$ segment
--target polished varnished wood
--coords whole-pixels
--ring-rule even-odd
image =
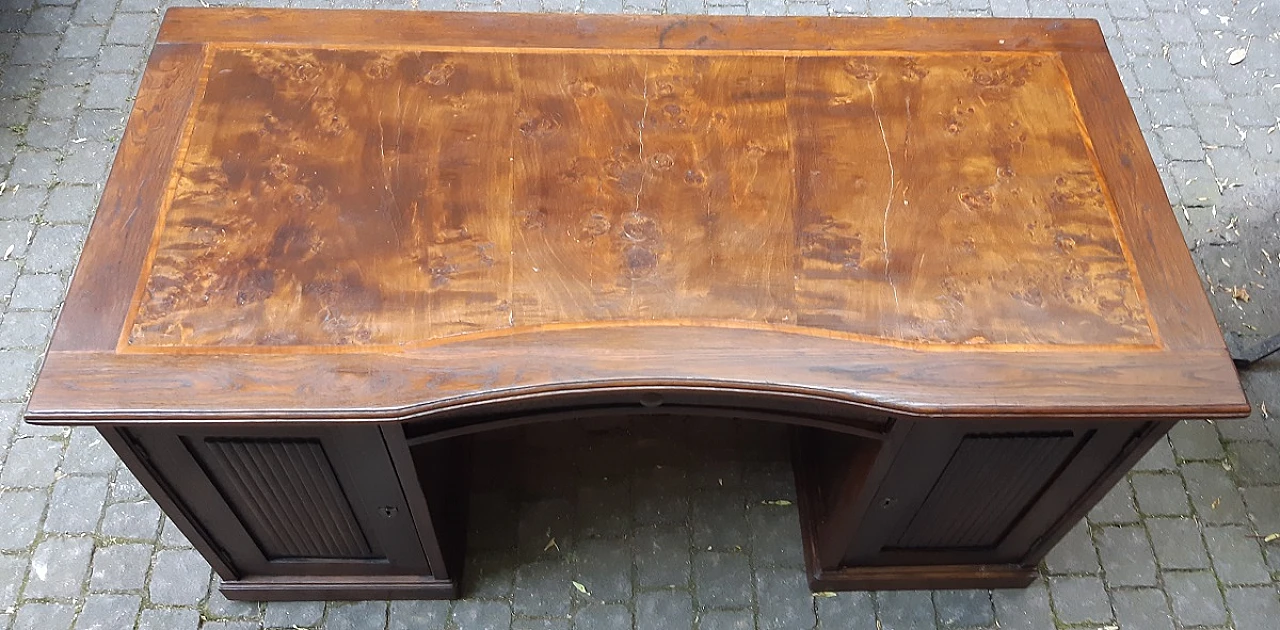
[[[502,427],[645,412],[754,419],[792,424],[809,582],[817,589],[1025,585],[1048,549],[1179,419],[1240,417],[1249,409],[1097,24],[1078,20],[775,19],[176,9],[167,13],[26,417],[34,423],[95,425],[239,598],[456,597],[465,525],[467,435]]]

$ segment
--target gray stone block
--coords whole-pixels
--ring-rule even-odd
[[[151,500],[118,503],[107,505],[100,527],[100,532],[103,536],[115,538],[154,541],[159,530],[161,514],[158,506]]]
[[[21,605],[17,610],[11,630],[70,630],[75,614],[75,606],[71,604],[35,602],[28,602]]]
[[[564,562],[558,561],[541,561],[522,564],[516,569],[515,590],[512,609],[515,613],[524,616],[564,616],[570,613],[574,590],[570,570]]]
[[[816,622],[814,598],[807,585],[804,574],[800,571],[789,569],[756,568],[757,622],[757,630],[798,630],[815,628]]]
[[[1231,585],[1254,584],[1266,584],[1271,582],[1271,576],[1259,546],[1259,542],[1248,528],[1238,526],[1227,526],[1223,527],[1205,527],[1204,535],[1215,573],[1221,582]]]
[[[1149,518],[1146,523],[1157,559],[1162,569],[1200,569],[1209,568],[1209,558],[1202,542],[1198,525],[1194,519],[1188,518]]]
[[[107,494],[108,479],[104,476],[93,476],[73,475],[61,477],[55,484],[44,524],[44,531],[59,533],[92,533],[97,529]]]
[[[76,597],[81,593],[83,583],[88,574],[93,545],[93,540],[86,537],[78,538],[45,538],[36,548],[32,556],[27,583],[22,596],[28,599],[68,599]]]
[[[53,329],[53,313],[46,311],[12,311],[5,314],[0,322],[0,347],[13,348],[31,348],[42,350],[47,343]]]
[[[645,527],[636,531],[634,536],[636,573],[637,585],[642,588],[688,587],[691,573],[690,536],[688,529],[681,527],[667,527],[663,528]]]
[[[931,630],[937,627],[931,595],[929,591],[885,591],[877,593],[879,630]]]
[[[328,602],[324,626],[325,630],[363,630],[376,628],[380,630],[386,626],[388,613],[388,603],[384,601],[362,601],[360,602]]]
[[[999,627],[1008,630],[1049,630],[1055,628],[1047,587],[1042,580],[1038,579],[1025,589],[1004,589],[992,591],[992,600]]]
[[[1225,455],[1217,430],[1211,423],[1204,421],[1182,421],[1177,424],[1169,434],[1170,440],[1177,456],[1183,460],[1215,460],[1222,459]]]
[[[748,558],[745,554],[717,552],[700,552],[693,555],[693,580],[697,587],[694,594],[700,610],[723,608],[746,608],[754,605],[751,571]]]
[[[18,594],[24,580],[29,559],[25,556],[0,554],[0,610],[12,609],[18,601]]]
[[[794,504],[783,506],[756,502],[748,505],[747,518],[752,536],[751,544],[752,556],[756,566],[772,566],[798,568],[804,567],[802,539],[798,515]]]
[[[933,596],[940,627],[945,629],[987,627],[995,624],[995,619],[990,591],[974,589],[954,590],[934,591]]]
[[[574,553],[575,559],[571,569],[575,576],[575,580],[587,586],[591,594],[590,599],[594,601],[611,602],[630,601],[632,593],[631,549],[627,541],[620,539],[587,539],[579,542]]]
[[[0,551],[15,551],[28,548],[34,541],[39,528],[39,524],[44,512],[48,496],[45,490],[0,490]]]
[[[1280,482],[1280,453],[1271,442],[1230,442],[1227,448],[1233,468],[1235,476],[1243,486],[1271,485]]]
[[[1078,574],[1082,573],[1095,574],[1099,572],[1100,568],[1097,553],[1086,522],[1082,522],[1074,526],[1054,548],[1050,551],[1045,560],[1046,567],[1051,574]]]
[[[1157,589],[1113,589],[1112,600],[1117,623],[1122,629],[1159,630],[1175,630],[1165,593]]]
[[[153,563],[148,589],[150,603],[165,605],[193,605],[199,603],[207,593],[210,577],[210,569],[208,564],[195,550],[175,549],[166,549],[156,553]]]
[[[143,610],[139,616],[137,630],[195,630],[200,627],[201,621],[198,610],[189,608],[161,608]]]
[[[390,603],[388,619],[388,630],[443,630],[449,615],[450,602],[444,601],[395,601]]]
[[[56,469],[61,459],[65,445],[61,442],[48,438],[33,437],[19,439],[12,445],[4,468],[0,473],[0,485],[8,488],[27,487],[47,487],[53,483]],[[3,361],[3,353],[0,353],[0,361]]]
[[[130,591],[142,589],[145,583],[146,575],[151,562],[152,546],[140,544],[121,544],[99,548],[94,555],[90,585],[90,589],[97,592],[108,591]]]
[[[317,624],[322,618],[325,606],[324,602],[312,601],[292,601],[290,602],[267,602],[264,609],[263,624],[265,628],[291,628],[295,626],[307,627]]]
[[[75,266],[86,232],[85,226],[61,225],[42,225],[37,228],[27,259],[26,270],[38,273],[58,273],[71,271]]]
[[[0,401],[16,401],[25,400],[30,385],[34,380],[36,366],[39,360],[39,353],[31,350],[0,350]],[[0,485],[11,485],[3,479],[3,473],[0,473]],[[6,466],[15,466],[11,456]],[[16,442],[13,448],[18,447]]]
[[[1157,586],[1157,568],[1154,554],[1143,527],[1136,526],[1106,527],[1097,531],[1098,550],[1103,566],[1107,583],[1111,586]]]
[[[1180,476],[1169,474],[1132,474],[1130,480],[1134,489],[1139,509],[1144,515],[1185,516],[1191,514],[1187,494]]]
[[[755,630],[755,623],[753,613],[749,610],[712,610],[699,613],[698,618],[699,622],[697,626],[699,630]]]
[[[1197,572],[1166,572],[1163,576],[1165,590],[1169,597],[1176,621],[1183,626],[1222,625],[1228,621],[1223,598],[1214,575],[1206,570]]]
[[[512,616],[512,609],[510,604],[502,602],[460,600],[454,604],[452,612],[452,620],[454,625],[459,628],[481,628],[503,630],[511,626]]]
[[[677,630],[694,627],[693,603],[691,593],[683,590],[666,590],[637,593],[635,600],[635,630]]]
[[[87,597],[74,625],[75,630],[118,630],[132,626],[135,622],[141,603],[141,597],[137,595],[107,594],[92,594]]]
[[[1227,588],[1226,593],[1227,606],[1230,612],[1234,630],[1269,630],[1275,628],[1280,618],[1280,604],[1275,587],[1270,585],[1257,587],[1243,587]]]
[[[1054,608],[1059,619],[1065,624],[1104,624],[1111,621],[1113,616],[1105,588],[1102,580],[1094,577],[1052,577],[1049,582]]]
[[[1133,523],[1138,522],[1140,517],[1137,512],[1131,488],[1126,478],[1122,480],[1111,490],[1103,498],[1089,513],[1088,520],[1094,524],[1110,524]]]
[[[90,186],[60,186],[50,192],[46,209],[42,215],[43,220],[52,223],[63,223],[86,224],[91,220],[96,209],[100,193],[96,187]]]

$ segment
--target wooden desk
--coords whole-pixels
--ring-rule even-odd
[[[222,577],[229,598],[456,597],[464,527],[463,435],[564,416],[670,413],[758,418],[796,425],[796,470],[811,581],[816,589],[1026,585],[1043,554],[1179,419],[1240,417],[1248,407],[1096,23],[1067,20],[761,19],[171,9],[166,16],[27,417],[33,423],[95,425]]]

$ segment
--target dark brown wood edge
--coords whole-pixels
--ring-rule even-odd
[[[1089,511],[1109,493],[1151,448],[1171,430],[1179,421],[1152,421],[1145,429],[1141,436],[1129,443],[1107,471],[1091,486],[1091,490],[1077,501],[1049,530],[1048,534],[1034,543],[1027,555],[1028,562],[1038,564],[1059,541],[1068,534],[1072,526],[1086,517]]]
[[[1118,206],[1122,235],[1136,261],[1147,300],[1163,345],[1173,349],[1220,349],[1223,357],[1228,356],[1213,313],[1139,126],[1112,59],[1107,52],[1072,52],[1062,54],[1061,59],[1073,96],[1087,132],[1085,136],[1098,160],[1110,198]]]
[[[428,505],[420,486],[419,475],[405,438],[403,428],[398,425],[382,425],[381,432],[415,526],[421,544],[434,578],[457,584],[458,580],[453,567],[447,562],[439,542],[431,534],[437,530]]]
[[[1250,411],[1225,352],[1181,352],[1116,355],[1101,353],[1018,354],[1011,357],[981,353],[915,353],[863,346],[767,348],[768,340],[754,339],[753,361],[741,361],[741,353],[707,349],[687,338],[683,355],[636,351],[610,357],[616,339],[587,336],[569,344],[563,339],[499,348],[502,355],[520,358],[496,366],[493,352],[443,352],[436,355],[214,356],[182,357],[101,353],[53,353],[46,362],[26,412],[29,422],[51,424],[93,424],[97,422],[314,420],[419,420],[436,414],[475,411],[493,403],[546,400],[593,391],[633,397],[655,389],[741,391],[848,405],[849,411],[926,418],[1036,418],[1059,417],[1132,419],[1244,417]],[[693,331],[705,340],[710,331]]]
[[[187,119],[194,103],[204,59],[204,46],[196,44],[157,44],[152,51],[134,106],[76,271],[50,347],[50,351],[114,350],[131,306],[129,298],[134,293],[170,183],[169,174],[177,158]]]
[[[156,475],[150,464],[139,455],[123,427],[100,424],[96,428],[148,493],[159,505],[164,513],[177,527],[223,580],[234,580],[240,577],[239,573],[223,551],[211,543],[213,539],[196,520],[191,517],[186,507],[175,500],[178,495]]]
[[[305,577],[262,576],[243,579],[223,581],[219,591],[230,600],[245,601],[354,600],[455,599],[459,596],[458,586],[448,580],[420,577],[382,577],[358,576]]]
[[[172,8],[167,11],[157,41],[189,43],[293,44],[383,46],[433,45],[472,48],[491,47],[625,49],[678,49],[782,51],[831,50],[924,52],[933,51],[1017,51],[1106,50],[1096,21],[1071,19],[831,18],[699,16],[648,16],[325,10],[296,10],[225,8]]]
[[[804,457],[803,444],[793,432],[793,465],[797,494],[797,502],[807,578],[810,589],[816,592],[851,590],[897,590],[979,588],[1022,588],[1034,581],[1037,573],[1035,566],[1007,565],[944,565],[909,567],[858,567],[824,568],[820,559],[819,534],[821,518],[818,512],[821,501],[816,495],[820,485],[810,459]]]

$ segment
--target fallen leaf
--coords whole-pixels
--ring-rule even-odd
[[[1259,403],[1259,410],[1264,419],[1270,419],[1269,413],[1265,403]]]
[[[547,543],[544,547],[543,551],[547,551],[553,548],[557,551],[561,551],[560,550],[557,543],[554,537],[551,537]]]
[[[788,500],[767,500],[760,502],[764,505],[779,506],[788,506],[792,505],[792,502]]]
[[[1233,49],[1229,52],[1228,61],[1229,65],[1237,65],[1245,60],[1247,53],[1247,49],[1243,48]]]
[[[1273,542],[1280,539],[1280,533],[1273,533],[1266,535],[1263,539],[1263,543],[1268,543]]]
[[[1247,303],[1251,301],[1251,297],[1246,288],[1242,287],[1231,287],[1230,292],[1233,299]]]
[[[832,598],[838,595],[834,592],[824,591],[822,592],[814,592],[813,595],[814,598]]]
[[[590,596],[588,589],[581,583],[576,581],[570,581],[575,589],[582,594]]]
[[[1211,510],[1215,510],[1219,507],[1221,500],[1220,496],[1211,503]]]

